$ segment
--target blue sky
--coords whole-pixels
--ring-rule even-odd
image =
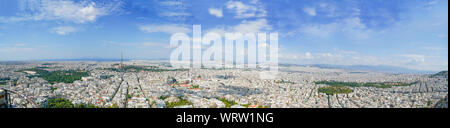
[[[0,61],[19,60],[62,59],[91,57],[106,58],[116,58],[120,57],[120,51],[124,51],[125,55],[133,59],[168,59],[172,48],[168,47],[171,34],[178,32],[191,33],[193,24],[201,24],[203,33],[210,32],[278,32],[280,48],[279,53],[280,63],[358,65],[381,65],[398,66],[412,69],[437,71],[448,69],[448,0],[241,0],[167,0],[53,0],[1,0],[0,5]]]

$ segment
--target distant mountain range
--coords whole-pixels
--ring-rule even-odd
[[[304,66],[308,66],[321,68],[334,69],[340,69],[354,71],[363,71],[372,72],[391,73],[410,73],[429,74],[433,74],[438,72],[434,71],[430,71],[416,70],[400,67],[392,66],[379,65],[381,66],[360,65],[337,65],[317,64],[307,65],[289,64],[279,64],[282,65],[287,66],[291,65]]]
[[[101,58],[89,57],[91,58],[87,57],[89,58],[83,58],[67,59],[49,59],[37,60],[40,61],[93,61],[104,62],[108,62],[121,61],[121,59],[119,58]],[[169,60],[164,58],[154,59],[144,59],[124,58],[123,61],[141,60]]]
[[[56,59],[43,59],[29,60],[13,61],[0,61],[0,63],[4,64],[15,63],[13,64],[22,63],[38,61],[91,61],[106,62],[115,61],[119,61],[122,59],[118,58],[96,58],[92,57],[90,58],[74,58],[68,59],[64,58]],[[132,59],[124,59],[124,61],[129,61]]]
[[[41,61],[93,61],[104,62],[108,62],[121,61],[121,59],[119,58],[77,58],[73,59],[50,59],[38,60]],[[131,59],[123,59],[123,61],[128,61]]]
[[[362,65],[312,65],[314,66],[322,68],[333,68],[349,70],[368,71],[374,72],[393,73],[415,73],[426,74],[430,74],[437,73],[434,71],[430,71],[416,70],[405,68],[393,66],[388,66],[382,65],[378,66]]]
[[[410,69],[401,67],[392,66],[378,65],[380,66],[360,65],[338,65],[318,64],[307,65],[297,64],[280,64],[280,66],[307,66],[323,68],[332,69],[340,69],[354,71],[365,71],[372,72],[393,73],[411,73],[428,74],[432,74],[437,73],[439,72],[433,71],[427,71]],[[97,58],[91,57],[93,58],[86,58],[66,59],[51,59],[37,60],[40,61],[91,61],[106,62],[110,62],[119,61],[122,59],[114,58]],[[21,63],[21,61],[7,61],[5,62],[0,62],[0,63],[5,64],[13,63],[18,64],[16,63]],[[144,59],[147,60],[169,60],[167,59]],[[124,61],[129,61],[135,59],[124,59]]]

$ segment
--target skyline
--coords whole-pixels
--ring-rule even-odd
[[[226,0],[218,0],[212,4],[202,0],[187,1],[183,0],[166,1],[150,0],[137,0],[129,1],[115,0],[111,1],[93,0],[44,0],[39,1],[27,0],[0,1],[0,61],[42,60],[49,59],[67,59],[91,57],[96,58],[118,58],[122,50],[129,59],[154,59],[169,58],[171,49],[168,47],[171,34],[178,32],[192,33],[192,24],[202,24],[202,31],[222,33],[229,32],[279,32],[279,63],[312,64],[356,65],[386,65],[418,70],[439,71],[448,69],[448,0],[423,0],[369,1],[359,0],[331,1],[321,0],[317,1],[295,0],[274,1],[270,0],[250,0],[246,1]]]

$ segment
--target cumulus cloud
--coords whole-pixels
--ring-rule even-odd
[[[311,16],[316,16],[316,12],[315,8],[311,8],[307,7],[308,8],[303,8],[303,11],[307,14]]]
[[[18,53],[31,52],[36,49],[33,47],[26,46],[28,45],[24,43],[13,43],[15,44],[5,45],[0,45],[0,53]]]
[[[161,43],[149,42],[146,42],[142,43],[138,43],[142,46],[147,47],[162,47],[167,48],[169,45],[166,43]]]
[[[42,20],[62,20],[70,22],[79,23],[87,23],[96,21],[99,17],[103,16],[108,15],[113,12],[117,12],[122,7],[122,2],[118,0],[111,1],[107,2],[96,2],[89,0],[85,0],[76,2],[67,0],[43,0],[39,1],[33,0],[19,0],[19,6],[21,11],[20,16],[7,18],[3,17],[0,18],[2,21],[11,22],[33,20],[39,21]]]
[[[327,24],[314,24],[304,25],[300,28],[300,32],[309,36],[316,36],[324,38],[337,35],[341,36],[345,36],[349,38],[358,39],[366,39],[370,37],[373,34],[371,30],[367,28],[365,24],[364,25],[360,19],[361,18],[354,17],[356,18],[349,18],[345,19],[335,22]]]
[[[7,53],[11,53],[26,52],[30,52],[34,50],[34,48],[22,47],[0,47],[0,52]]]
[[[160,15],[158,16],[170,17],[185,16],[190,16],[191,14],[190,13],[182,12],[163,12],[158,14]]]
[[[308,59],[313,59],[313,57],[311,53],[310,52],[306,52],[305,54],[305,58]]]
[[[264,32],[268,32],[272,30],[272,26],[267,23],[269,22],[265,19],[257,19],[259,20],[247,21],[245,20],[240,23],[240,24],[233,26],[219,26],[215,28],[207,30],[207,32],[214,32],[219,34],[224,35],[224,33],[233,33],[237,32],[244,33],[253,33]]]
[[[160,2],[161,5],[170,6],[177,6],[182,5],[182,2],[180,1],[164,1]]]
[[[268,31],[272,30],[272,29],[271,25],[269,25],[267,20],[265,19],[258,19],[260,20],[250,21],[244,21],[240,24],[232,28],[234,32],[240,32],[244,33],[251,32],[255,33],[264,31]]]
[[[103,46],[113,46],[130,47],[147,47],[164,48],[170,48],[168,43],[156,42],[124,42],[108,41],[104,41]]]
[[[67,35],[69,34],[77,31],[77,29],[73,27],[69,26],[59,26],[61,27],[56,27],[51,29],[51,32],[54,33],[58,34],[59,35]]]
[[[223,17],[223,13],[222,9],[213,8],[209,8],[209,14],[213,15],[220,18]]]
[[[398,56],[406,58],[411,62],[416,63],[421,63],[425,62],[425,57],[424,55],[410,54],[403,54]]]
[[[430,0],[425,3],[427,5],[434,5],[439,3],[439,1],[437,0]]]
[[[244,4],[243,2],[239,1],[229,1],[226,5],[227,9],[234,11],[235,15],[235,18],[241,19],[246,18],[261,17],[265,17],[267,14],[267,12],[260,2],[256,0],[254,0],[249,3],[250,4]]]
[[[185,10],[187,9],[183,2],[181,1],[162,1],[157,3],[161,6],[162,6],[162,8],[158,8],[156,9],[160,17],[168,17],[175,18],[175,20],[182,20],[182,19],[192,15],[189,11]],[[154,9],[153,7],[152,9]]]
[[[169,24],[161,25],[154,24],[150,25],[143,25],[139,26],[139,29],[142,31],[150,33],[160,32],[165,33],[171,34],[178,33],[190,33],[191,31],[191,30],[188,26],[184,25],[174,24]]]

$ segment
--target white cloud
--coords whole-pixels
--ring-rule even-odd
[[[164,1],[159,3],[162,5],[169,6],[177,6],[182,5],[182,2],[180,1]]]
[[[338,35],[339,36],[346,36],[347,38],[356,39],[366,39],[370,37],[370,35],[374,35],[370,29],[367,29],[366,25],[362,23],[360,19],[356,17],[354,18],[350,18],[327,24],[314,24],[304,25],[300,28],[300,32],[309,36],[316,36],[324,38],[328,38],[329,37]]]
[[[234,27],[233,26],[233,31],[238,32],[246,33],[249,32],[255,33],[264,31],[268,31],[272,30],[272,29],[271,25],[269,25],[267,20],[265,19],[258,19],[260,20],[250,21],[244,21],[240,24]]]
[[[11,53],[26,52],[30,52],[34,50],[34,48],[22,47],[0,47],[0,52],[5,53]]]
[[[14,44],[14,46],[21,47],[23,47],[27,45],[28,44],[22,43],[18,43]]]
[[[249,21],[243,20],[240,24],[233,26],[220,26],[206,31],[209,32],[214,32],[219,34],[224,35],[224,33],[232,33],[236,32],[245,33],[253,33],[264,32],[268,32],[272,30],[272,26],[267,23],[269,22],[265,19],[257,19],[259,20]]]
[[[36,49],[32,47],[28,47],[27,44],[23,43],[13,43],[15,44],[4,45],[0,45],[0,53],[18,53],[31,52],[35,50]]]
[[[51,29],[51,32],[54,33],[58,34],[59,35],[67,35],[69,34],[77,31],[77,29],[73,27],[69,26],[59,26],[61,27],[56,27]]]
[[[153,24],[155,25],[145,25],[139,26],[139,29],[142,31],[150,33],[158,32],[169,33],[167,34],[182,33],[190,33],[191,31],[191,30],[188,26],[184,25],[172,24],[159,25]]]
[[[441,51],[447,50],[446,47],[442,47],[441,45],[441,47],[437,46],[425,46],[427,47],[422,47],[423,50],[427,50],[436,52]]]
[[[322,37],[328,37],[334,33],[338,30],[339,24],[337,23],[330,23],[332,24],[315,25],[306,25],[302,27],[300,31],[304,34],[315,36]]]
[[[37,21],[42,20],[62,20],[77,23],[85,23],[92,22],[96,21],[99,17],[103,16],[108,15],[113,12],[119,11],[123,2],[116,0],[108,2],[94,2],[90,0],[85,0],[77,2],[66,0],[44,0],[40,1],[30,0],[20,0],[19,2],[20,10],[22,10],[19,17],[10,17],[6,18],[4,17],[0,17],[1,21],[11,22],[33,20]]]
[[[312,16],[316,16],[316,9],[315,8],[311,8],[307,7],[308,8],[303,8],[303,11],[309,15]]]
[[[303,54],[297,54],[287,53],[283,53],[279,54],[279,56],[280,60],[287,61],[291,61],[306,60],[310,60],[315,58],[314,56],[316,55],[312,55],[310,52],[307,52]]]
[[[103,46],[113,46],[130,47],[146,47],[163,48],[169,48],[169,44],[168,43],[154,42],[124,42],[108,41],[104,41]]]
[[[437,0],[432,0],[428,1],[424,4],[429,5],[434,5],[439,3],[439,1]]]
[[[186,10],[187,9],[183,2],[184,1],[177,1],[173,0],[171,1],[164,1],[158,2],[159,5],[164,7],[158,8],[156,9],[160,17],[170,17],[183,18],[193,15]],[[155,8],[151,8],[152,10]],[[175,20],[179,20],[181,19],[177,19]]]
[[[311,53],[310,52],[306,52],[305,54],[305,58],[308,59],[313,59],[313,57]]]
[[[184,16],[190,16],[191,14],[190,13],[180,12],[163,12],[158,14],[161,16],[167,17],[171,17]]]
[[[162,47],[167,48],[169,46],[168,43],[162,43],[148,42],[143,42],[145,43],[140,43],[141,46],[148,47]]]
[[[267,12],[259,1],[255,0],[254,0],[249,3],[250,4],[245,4],[240,1],[229,1],[226,6],[227,8],[228,9],[234,11],[235,15],[235,18],[241,19],[244,18],[261,17],[265,17],[267,14]]]
[[[410,54],[403,54],[398,56],[403,57],[404,57],[408,59],[409,62],[417,63],[421,63],[425,62],[425,57],[424,55]]]
[[[353,3],[349,4],[345,4],[347,5],[341,7],[332,2],[322,2],[316,6],[313,7],[311,7],[315,9],[316,14],[318,13],[316,12],[321,12],[322,15],[328,17],[332,18],[333,17],[345,17],[349,16],[352,17],[356,17],[360,16],[361,10],[359,9],[360,7],[360,5]]]
[[[222,9],[210,8],[209,9],[209,14],[213,15],[220,18],[224,16],[223,15]]]

